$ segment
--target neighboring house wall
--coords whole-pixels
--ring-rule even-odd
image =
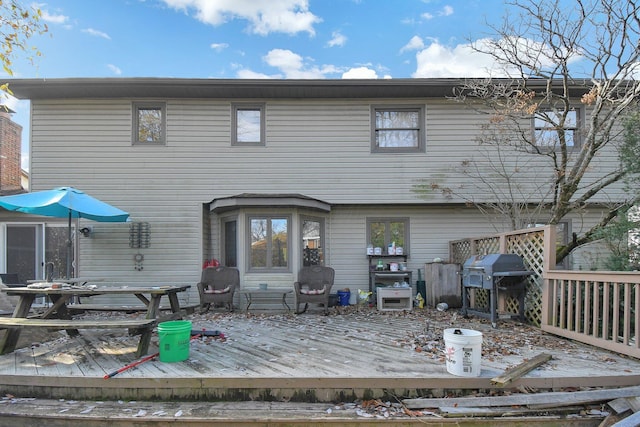
[[[25,190],[28,190],[29,188],[29,172],[23,169],[21,171],[21,180],[20,178],[21,184],[21,188]]]
[[[10,113],[5,110],[4,107],[0,106],[0,195],[5,194],[11,194],[22,190],[21,149],[22,126],[12,121]]]
[[[336,268],[336,288],[368,288],[366,217],[409,217],[410,225],[409,267],[417,280],[417,269],[435,257],[447,258],[448,241],[506,230],[459,201],[434,191],[424,197],[414,193],[415,184],[436,182],[441,186],[462,189],[490,200],[496,196],[480,188],[459,172],[459,165],[477,152],[476,135],[487,117],[441,96],[416,98],[303,99],[245,98],[240,101],[265,105],[265,146],[239,146],[230,144],[232,99],[160,99],[166,103],[166,145],[150,146],[132,145],[132,102],[156,100],[152,98],[82,99],[32,99],[31,104],[31,186],[34,191],[65,185],[73,186],[130,213],[132,221],[149,222],[151,233],[149,249],[129,248],[129,225],[79,222],[94,227],[91,237],[78,239],[78,277],[106,277],[110,283],[134,285],[193,284],[199,280],[203,260],[221,256],[219,215],[207,211],[209,201],[245,193],[269,194],[295,193],[331,204],[331,212],[320,214],[326,219],[326,264]],[[421,153],[371,153],[371,110],[375,105],[424,106],[425,115],[426,151]],[[246,272],[245,252],[238,254],[243,287],[265,282],[290,287],[301,264],[299,251],[294,246],[290,271],[263,276]],[[135,269],[134,255],[144,254],[143,270]],[[293,220],[292,239],[298,240],[300,224]],[[535,168],[531,168],[531,186],[538,185]],[[244,239],[246,231],[241,225],[238,240]],[[238,210],[241,219],[251,210]],[[513,154],[514,162],[523,156]]]

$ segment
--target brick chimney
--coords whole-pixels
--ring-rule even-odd
[[[12,121],[11,116],[12,110],[7,107],[0,105],[0,194],[6,194],[18,192],[22,190],[21,179],[21,144],[22,126]]]

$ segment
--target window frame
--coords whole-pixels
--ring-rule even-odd
[[[238,216],[226,216],[221,218],[220,223],[220,246],[221,262],[226,266],[238,268],[238,245],[239,241],[238,226],[240,222]],[[234,232],[233,236],[229,236],[227,226],[232,224],[234,227]]]
[[[166,102],[153,102],[147,101],[141,102],[137,101],[132,103],[132,145],[145,146],[153,146],[166,145],[167,141],[166,134]],[[160,110],[161,116],[160,130],[161,134],[160,138],[156,141],[144,141],[140,140],[140,125],[139,114],[141,110],[150,110],[155,109]]]
[[[252,273],[260,272],[261,273],[274,273],[291,272],[291,268],[292,238],[291,234],[292,228],[292,214],[263,214],[257,213],[247,215],[246,224],[247,230],[246,234],[247,272]],[[271,245],[273,238],[271,221],[275,219],[285,219],[287,222],[287,240],[286,265],[282,267],[275,267],[271,264],[273,251]],[[251,228],[253,220],[268,220],[268,227],[266,239],[267,245],[265,258],[266,267],[259,267],[253,266],[252,253],[252,235]]]
[[[266,144],[265,114],[266,104],[262,103],[233,103],[231,106],[231,146],[265,146]],[[238,113],[241,111],[259,111],[260,120],[259,141],[238,141],[238,127],[239,123],[238,118]]]
[[[426,130],[425,109],[424,105],[411,104],[403,105],[392,104],[388,105],[371,105],[371,153],[424,153],[426,150]],[[404,129],[409,130],[417,130],[418,134],[417,143],[417,147],[379,147],[377,141],[377,136],[379,131],[384,129],[391,130],[395,129],[400,130]],[[401,112],[418,112],[418,128],[377,128],[377,113],[382,111]]]
[[[385,229],[384,236],[385,242],[382,248],[383,254],[386,253],[388,245],[392,243],[391,238],[391,230],[390,223],[404,223],[404,243],[396,246],[403,246],[403,255],[408,256],[410,245],[410,217],[366,217],[366,242],[364,246],[365,248],[372,242],[371,223],[385,223]]]
[[[304,251],[306,250],[306,246],[304,244],[304,224],[306,221],[319,223],[319,241],[317,249],[320,251],[320,261],[318,265],[325,265],[325,251],[326,247],[325,238],[325,218],[320,216],[304,215],[299,215],[300,227],[300,232],[299,241],[301,242],[300,261],[300,267],[306,266],[304,264]]]
[[[537,118],[544,114],[553,114],[559,117],[562,112],[555,109],[542,106],[532,115],[531,120],[532,138],[534,145],[537,149],[559,151],[561,146],[557,143],[552,146],[547,144],[539,144],[538,132],[550,133],[554,136],[554,141],[557,140],[557,131],[550,123],[543,119]],[[581,141],[580,130],[584,121],[584,108],[571,106],[571,111],[575,112],[575,124],[572,126],[567,126],[565,122],[564,132],[571,131],[573,134],[573,145],[566,145],[566,147],[569,151],[580,149],[582,143]],[[537,126],[536,121],[541,120],[546,126]]]

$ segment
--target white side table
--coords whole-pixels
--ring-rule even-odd
[[[377,308],[381,311],[401,311],[406,310],[411,311],[413,306],[412,297],[412,288],[408,287],[407,288],[397,287],[377,287]]]

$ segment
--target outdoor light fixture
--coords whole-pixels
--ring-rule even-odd
[[[92,227],[84,227],[79,230],[83,237],[88,238],[91,236],[93,229],[92,231]]]

